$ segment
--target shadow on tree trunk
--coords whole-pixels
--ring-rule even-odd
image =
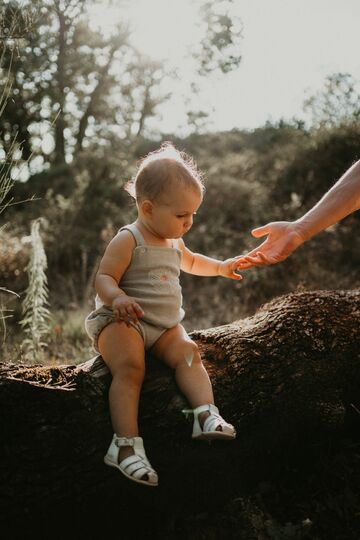
[[[214,387],[215,400],[225,418],[236,425],[238,435],[235,441],[206,443],[191,440],[191,425],[180,412],[188,405],[176,386],[172,372],[152,358],[147,357],[147,373],[141,396],[139,422],[147,453],[159,476],[159,488],[148,488],[128,481],[115,470],[104,466],[103,457],[112,436],[107,397],[110,376],[100,357],[78,366],[47,367],[0,364],[1,452],[1,530],[8,532],[6,538],[21,538],[35,532],[38,536],[99,538],[109,533],[123,538],[190,539],[281,539],[292,538],[347,539],[360,537],[360,439],[359,351],[360,291],[322,291],[290,294],[267,303],[252,317],[219,327],[191,333],[198,344]]]

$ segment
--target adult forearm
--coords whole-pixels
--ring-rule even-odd
[[[318,203],[303,216],[295,222],[304,240],[307,240],[321,231],[337,222],[356,210],[360,208],[360,161],[357,161],[351,168],[347,170],[334,186],[326,193]]]

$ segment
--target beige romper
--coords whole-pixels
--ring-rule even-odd
[[[128,230],[134,236],[136,243],[129,266],[119,282],[119,286],[125,293],[136,301],[144,311],[144,316],[140,319],[138,324],[131,323],[138,331],[144,340],[145,349],[149,349],[167,329],[174,327],[183,319],[182,298],[181,287],[179,282],[181,255],[177,240],[173,240],[173,248],[147,245],[135,223],[123,227],[119,230]],[[85,321],[86,331],[93,341],[94,349],[98,351],[97,340],[104,327],[115,321],[115,316],[110,306],[104,305],[97,294],[95,301],[95,310],[88,315]]]

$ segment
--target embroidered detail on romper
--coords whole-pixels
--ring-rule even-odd
[[[168,286],[169,287],[172,282],[172,280],[169,276],[167,272],[164,268],[160,268],[160,269],[153,270],[149,272],[149,278],[153,286],[157,286],[161,288],[163,290],[165,290],[165,285],[167,290]]]

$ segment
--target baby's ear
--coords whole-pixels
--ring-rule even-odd
[[[144,215],[149,217],[152,215],[153,211],[153,203],[149,200],[143,200],[140,204],[140,208],[142,212]]]

